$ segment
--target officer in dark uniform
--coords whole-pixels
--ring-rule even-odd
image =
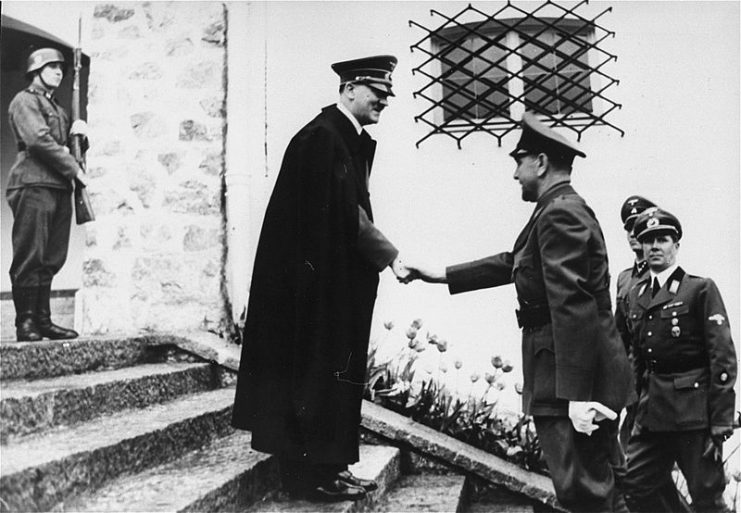
[[[626,352],[630,353],[631,340],[627,320],[628,307],[627,300],[628,292],[632,287],[648,270],[648,266],[643,256],[643,250],[641,245],[637,240],[633,231],[635,221],[641,212],[648,208],[656,205],[649,200],[637,195],[627,197],[621,208],[620,214],[630,248],[635,254],[634,264],[619,273],[616,284],[617,288],[615,316],[616,325],[625,346]],[[632,428],[634,411],[632,405],[627,405],[626,414],[620,429],[620,438],[622,446],[626,448],[629,435]]]
[[[659,486],[669,478],[675,461],[685,476],[694,511],[727,511],[723,496],[725,481],[722,458],[722,443],[733,431],[737,362],[727,314],[720,294],[713,280],[687,274],[675,261],[683,231],[679,220],[669,212],[651,207],[639,215],[634,228],[651,271],[629,291],[630,321],[633,338],[634,366],[639,394],[634,425],[627,450],[628,470],[625,482],[628,504],[632,511],[665,511]]]
[[[63,78],[65,62],[61,52],[52,48],[43,48],[30,53],[25,73],[31,84],[13,98],[9,107],[9,123],[17,141],[18,155],[10,172],[6,196],[14,217],[12,234],[13,256],[10,272],[12,291],[16,312],[16,333],[18,341],[37,341],[45,337],[52,339],[67,339],[79,336],[74,330],[63,328],[52,323],[50,316],[50,293],[52,280],[64,264],[67,255],[72,214],[71,194],[75,177],[83,181],[81,168],[69,152],[70,135],[77,134],[85,136],[87,130],[85,122],[80,120],[70,128],[69,118],[66,112],[56,101],[53,94]]]
[[[523,410],[534,417],[536,428],[559,502],[571,511],[627,511],[621,492],[616,485],[614,468],[623,462],[617,436],[618,427],[617,414],[629,401],[633,388],[629,362],[614,321],[609,292],[609,269],[604,238],[595,214],[569,183],[575,156],[586,157],[583,152],[557,132],[541,124],[533,113],[523,115],[521,139],[511,154],[517,165],[514,177],[521,185],[523,200],[537,203],[532,216],[516,240],[513,250],[475,261],[440,269],[432,269],[408,263],[413,276],[430,282],[447,283],[451,294],[514,283],[520,306],[517,316],[522,333],[523,375]]]

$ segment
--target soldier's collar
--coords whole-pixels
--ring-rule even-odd
[[[43,96],[50,100],[54,100],[54,98],[53,94],[49,92],[36,87],[32,85],[30,85],[27,89],[29,92]]]

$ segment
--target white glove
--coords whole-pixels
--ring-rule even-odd
[[[70,135],[79,135],[83,137],[87,137],[88,130],[88,126],[86,122],[82,119],[78,119],[73,122],[70,129]]]
[[[617,417],[617,413],[598,402],[592,401],[570,401],[568,414],[574,428],[578,432],[591,436],[592,432],[600,427],[593,422],[598,422],[605,419],[613,420]]]

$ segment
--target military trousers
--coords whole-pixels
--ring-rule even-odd
[[[559,502],[568,510],[576,512],[628,512],[616,475],[623,474],[620,470],[624,465],[624,456],[618,441],[618,420],[598,422],[599,428],[590,436],[576,432],[568,417],[556,417],[534,416],[535,427]]]
[[[44,187],[26,187],[12,190],[7,191],[7,199],[14,216],[12,234],[13,259],[9,270],[12,287],[44,287],[50,285],[53,278],[60,270],[67,258],[71,226],[72,212],[71,192],[67,190]]]
[[[703,512],[728,511],[723,499],[725,484],[725,476],[722,461],[704,453],[712,442],[708,429],[672,432],[653,432],[636,427],[631,435],[627,451],[628,467],[625,483],[626,495],[631,511],[675,511],[673,506],[665,507],[676,498],[666,496],[667,488],[660,489],[661,484],[672,478],[671,473],[676,462],[686,480],[694,511]]]

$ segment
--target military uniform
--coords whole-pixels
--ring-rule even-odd
[[[566,508],[576,511],[611,511],[621,509],[622,499],[615,490],[613,466],[620,450],[617,444],[617,421],[602,421],[599,429],[590,436],[574,431],[568,416],[569,401],[597,401],[615,411],[620,411],[626,404],[633,388],[629,363],[615,325],[611,309],[607,255],[603,235],[594,213],[568,182],[557,184],[540,196],[531,218],[516,240],[513,250],[475,261],[448,267],[446,275],[450,293],[457,293],[514,283],[519,301],[518,322],[522,328],[523,390],[523,411],[534,416],[537,431],[559,500]],[[544,127],[527,113],[523,118],[523,133],[518,149],[556,154],[584,155],[551,130]]]
[[[77,333],[52,324],[49,317],[49,299],[52,280],[66,261],[71,226],[72,210],[71,198],[73,180],[81,169],[68,149],[70,124],[67,112],[59,105],[51,94],[31,85],[14,97],[9,106],[9,123],[16,140],[18,153],[9,175],[6,196],[14,217],[12,234],[13,258],[9,272],[16,309],[16,323],[19,339],[38,340],[42,334],[51,338],[76,338]],[[52,49],[40,49],[29,56],[29,74],[52,62],[64,62],[61,53]],[[41,333],[36,333],[34,327],[30,330],[32,338],[24,338],[29,321],[34,326],[38,323]]]
[[[668,478],[676,461],[684,476],[696,511],[724,511],[725,507],[722,497],[725,481],[721,454],[722,440],[712,437],[713,429],[729,432],[734,421],[737,362],[726,310],[717,287],[711,279],[689,275],[680,267],[676,267],[666,282],[654,295],[650,274],[639,281],[629,294],[629,320],[633,337],[634,366],[639,392],[634,428],[628,446],[628,472],[625,483],[630,505],[638,511],[656,511],[656,486]],[[642,230],[639,240],[650,233],[652,223],[655,231],[671,224],[678,226],[677,235],[681,238],[681,227],[674,217],[662,211],[646,211],[635,227]]]

